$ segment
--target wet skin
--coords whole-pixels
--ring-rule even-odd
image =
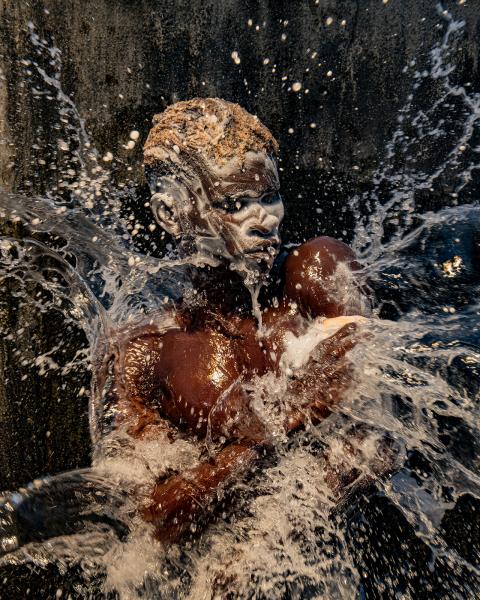
[[[347,314],[348,310],[330,295],[325,284],[334,274],[340,262],[355,269],[354,254],[344,243],[327,237],[316,238],[297,248],[286,260],[284,267],[284,285],[279,297],[267,301],[262,313],[263,327],[261,332],[250,310],[242,310],[247,294],[241,278],[231,265],[246,260],[259,279],[267,273],[277,252],[279,241],[278,229],[283,215],[283,204],[279,195],[275,164],[267,157],[254,157],[244,171],[206,177],[194,192],[189,190],[193,208],[189,208],[188,226],[212,240],[211,250],[217,262],[216,267],[197,272],[196,287],[207,297],[207,305],[196,309],[180,306],[171,315],[175,323],[169,331],[160,332],[154,323],[119,336],[114,388],[110,391],[117,399],[119,414],[117,425],[136,438],[187,435],[217,443],[217,454],[189,471],[158,482],[149,503],[142,511],[144,518],[155,525],[156,536],[163,541],[174,541],[214,500],[219,489],[254,465],[270,445],[269,435],[251,408],[248,387],[254,379],[272,372],[279,375],[288,334],[301,335],[308,323],[318,317],[332,318]],[[347,324],[321,346],[321,358],[312,359],[301,373],[292,373],[287,388],[288,407],[283,414],[283,429],[287,433],[301,426],[306,419],[319,420],[326,417],[349,383],[348,370],[344,355],[355,343],[351,335],[356,326]],[[156,218],[167,230],[170,225],[165,223],[161,206]],[[167,218],[179,219],[179,215],[167,214]]]
[[[321,265],[321,271],[327,277],[333,273],[338,262],[355,263],[350,249],[340,242],[329,238],[317,238],[300,247],[286,260],[284,293],[277,307],[268,307],[262,315],[264,333],[259,337],[258,324],[253,316],[226,313],[219,307],[212,304],[192,313],[179,311],[174,314],[176,327],[165,333],[159,333],[154,325],[146,327],[126,343],[124,364],[119,368],[124,373],[125,395],[128,399],[123,409],[128,413],[130,431],[135,435],[141,435],[145,428],[160,417],[200,438],[206,437],[208,424],[213,439],[223,436],[229,439],[254,438],[252,417],[249,411],[249,404],[241,385],[270,372],[279,373],[280,360],[286,349],[286,336],[289,331],[298,337],[305,329],[305,320],[320,317],[336,317],[345,313],[344,308],[330,298],[321,285],[322,280],[314,266]],[[224,288],[220,296],[228,298],[228,291]],[[138,410],[128,410],[133,404]]]

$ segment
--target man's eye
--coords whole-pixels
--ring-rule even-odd
[[[281,201],[281,196],[279,192],[274,192],[276,193],[265,195],[262,199],[262,203],[264,204],[271,205]]]
[[[224,201],[220,206],[223,210],[229,213],[234,213],[240,211],[245,206],[248,201],[243,199],[238,199],[236,200],[232,199],[228,201]]]

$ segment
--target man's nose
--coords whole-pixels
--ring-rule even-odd
[[[263,207],[259,207],[258,212],[249,229],[251,234],[256,235],[260,237],[270,237],[275,231],[279,225],[279,220],[276,216],[269,214],[265,211]]]
[[[257,224],[256,224],[249,229],[249,233],[257,237],[267,238],[271,237],[273,230],[274,229],[269,229]]]

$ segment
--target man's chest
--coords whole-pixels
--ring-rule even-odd
[[[224,398],[252,379],[277,369],[284,351],[285,334],[294,329],[294,325],[284,318],[279,320],[274,317],[268,320],[268,326],[260,335],[254,319],[234,320],[226,326],[217,324],[192,330],[172,330],[161,336],[153,336],[132,343],[126,359],[127,386],[131,392],[136,392],[152,405],[157,407],[162,415],[176,423],[190,426],[197,423],[200,417],[207,417],[212,409]]]
[[[231,397],[236,396],[237,407],[243,404],[241,393],[242,386],[256,377],[277,370],[285,349],[285,341],[291,333],[297,330],[298,323],[288,315],[277,312],[264,314],[264,326],[260,333],[253,318],[241,319],[237,317],[222,323],[213,321],[205,326],[193,328],[173,329],[161,335],[155,333],[142,335],[132,340],[126,350],[124,368],[126,391],[128,396],[157,409],[163,417],[167,418],[178,426],[185,426],[193,430],[199,430],[199,424],[205,423],[212,410]]]
[[[233,336],[221,331],[209,329],[192,332],[173,332],[164,336],[162,354],[157,366],[156,378],[163,382],[164,392],[173,402],[186,402],[190,406],[202,407],[208,411],[221,395],[237,381],[247,381],[256,375],[262,375],[273,366],[266,346],[253,335],[244,335]]]

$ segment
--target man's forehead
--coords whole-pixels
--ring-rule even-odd
[[[244,196],[257,197],[269,192],[277,191],[279,188],[279,179],[275,161],[269,156],[264,153],[254,153],[252,152],[247,154],[246,159],[242,165],[234,165],[220,170],[215,169],[213,175],[217,177],[214,183],[212,192],[215,197],[228,197]]]

